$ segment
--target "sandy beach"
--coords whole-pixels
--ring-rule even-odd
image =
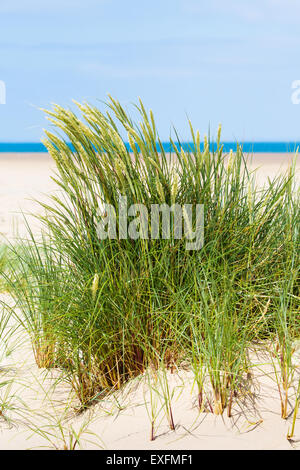
[[[28,214],[30,222],[36,230],[38,227],[34,218],[30,216],[30,213],[34,213],[38,206],[33,199],[43,200],[47,200],[46,194],[55,189],[55,185],[50,176],[54,170],[54,166],[51,159],[47,153],[29,154],[10,154],[2,153],[0,156],[0,198],[1,202],[0,209],[0,236],[11,240],[17,235],[24,236],[26,232],[23,216],[21,212]]]
[[[203,465],[203,450],[300,450],[300,89],[297,27],[299,22],[300,2],[277,0],[211,1],[87,1],[54,0],[50,2],[12,0],[0,3],[1,23],[0,128],[0,450],[98,450],[99,465],[124,465],[139,469],[154,464]],[[55,458],[71,453],[51,452]]]
[[[288,441],[286,437],[291,424],[291,416],[286,420],[280,419],[280,402],[270,355],[260,346],[250,352],[253,366],[251,373],[252,377],[250,390],[246,387],[236,401],[231,418],[204,412],[200,413],[196,405],[197,398],[193,376],[189,370],[181,369],[167,374],[171,392],[175,425],[175,431],[170,431],[160,403],[159,392],[155,398],[157,410],[155,440],[150,441],[149,390],[146,373],[129,383],[125,387],[94,406],[86,413],[76,415],[76,401],[72,395],[70,386],[66,380],[60,380],[59,370],[38,369],[35,363],[29,339],[24,331],[20,330],[17,337],[7,350],[11,353],[2,359],[0,365],[6,380],[14,379],[9,392],[11,406],[7,413],[9,420],[4,413],[0,419],[0,449],[63,448],[64,442],[72,433],[72,428],[81,433],[80,444],[82,448],[131,449],[290,449],[298,447],[300,439],[300,417],[294,440]],[[26,235],[26,228],[20,212],[33,213],[38,209],[38,204],[31,199],[47,200],[47,194],[56,189],[55,183],[50,178],[55,166],[47,154],[0,154],[0,225],[1,241],[13,240],[16,235]],[[257,169],[257,184],[263,184],[267,179],[288,168],[290,154],[255,154],[250,169]],[[2,293],[0,299],[10,305],[11,300],[8,294]],[[36,232],[40,228],[31,215],[29,219]],[[59,439],[53,431],[60,427],[62,431]],[[300,361],[295,354],[295,361]]]
[[[261,347],[250,352],[253,364],[251,386],[245,388],[238,398],[233,408],[232,417],[214,415],[208,412],[199,412],[197,405],[197,394],[192,373],[188,370],[180,369],[168,375],[176,431],[171,431],[161,405],[158,382],[152,385],[158,392],[154,398],[157,415],[154,440],[150,442],[150,397],[147,373],[130,382],[120,391],[116,392],[86,412],[78,415],[74,410],[78,404],[72,395],[69,384],[61,378],[58,370],[37,369],[28,339],[24,338],[20,345],[15,345],[12,353],[1,366],[5,369],[5,379],[13,378],[13,385],[10,390],[12,410],[8,412],[11,422],[0,418],[0,450],[15,449],[63,449],[73,430],[80,436],[80,449],[133,450],[213,450],[217,449],[230,450],[288,450],[297,449],[300,445],[300,416],[297,420],[296,433],[293,440],[287,440],[287,434],[291,426],[291,417],[284,421],[280,416],[280,400],[270,357]],[[300,359],[297,355],[297,363],[300,367]],[[290,398],[294,399],[294,389]]]

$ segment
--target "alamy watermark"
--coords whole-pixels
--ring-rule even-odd
[[[4,81],[0,80],[0,104],[6,104],[6,85]]]
[[[292,103],[297,105],[300,104],[300,80],[294,80],[291,87],[294,91],[292,92],[291,99]]]
[[[204,243],[204,208],[203,204],[183,204],[185,205],[174,204],[170,206],[166,204],[150,204],[150,212],[144,204],[133,204],[128,207],[127,196],[120,196],[117,211],[112,204],[104,204],[104,210],[97,225],[97,235],[101,240],[108,239],[131,239],[135,240],[139,239],[148,240],[162,239],[179,240],[184,238],[186,242],[185,246],[186,250],[198,250],[202,248]],[[133,221],[128,219],[134,217]]]

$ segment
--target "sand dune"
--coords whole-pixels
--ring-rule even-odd
[[[251,352],[253,366],[252,377],[235,403],[232,418],[225,416],[215,416],[207,412],[199,413],[192,372],[182,368],[172,374],[168,371],[168,379],[171,392],[174,418],[176,427],[175,431],[170,431],[163,408],[157,414],[154,441],[150,441],[150,404],[149,387],[146,374],[128,384],[124,389],[113,394],[94,406],[87,413],[76,415],[76,400],[72,397],[70,386],[66,380],[61,380],[59,369],[50,372],[36,367],[28,336],[20,330],[18,340],[11,344],[11,354],[0,359],[1,373],[0,380],[13,380],[9,393],[11,407],[0,418],[0,449],[21,449],[47,447],[64,448],[64,436],[67,441],[73,429],[83,431],[80,441],[83,448],[132,449],[295,449],[300,443],[300,417],[296,427],[296,435],[293,441],[288,441],[286,437],[291,424],[291,416],[285,421],[280,418],[280,401],[270,357],[261,347]],[[16,234],[23,236],[26,232],[20,211],[35,212],[39,206],[31,199],[45,200],[47,193],[57,188],[49,176],[55,167],[47,154],[1,154],[0,159],[0,233],[3,242],[6,238],[13,240]],[[253,158],[251,169],[257,168],[257,184],[262,184],[279,172],[287,169],[289,156],[285,155],[256,154]],[[152,386],[158,390],[154,398],[156,410],[160,410],[159,386],[157,382]],[[31,216],[30,220],[36,232],[40,227]],[[1,294],[1,300],[11,303],[8,294]]]
[[[55,369],[50,372],[36,367],[28,336],[20,331],[18,341],[12,344],[12,353],[1,361],[2,372],[0,379],[13,380],[12,386],[9,392],[12,409],[7,410],[0,421],[0,449],[16,449],[63,448],[73,430],[80,434],[80,447],[84,449],[101,449],[114,450],[147,449],[151,450],[172,449],[292,449],[300,447],[300,416],[297,420],[296,433],[292,441],[286,439],[292,420],[291,415],[286,421],[280,418],[280,401],[270,355],[261,346],[250,352],[252,363],[251,376],[236,399],[233,408],[232,417],[228,418],[225,411],[223,416],[216,416],[206,411],[200,413],[197,404],[197,393],[192,372],[183,368],[167,373],[175,425],[175,431],[170,430],[161,399],[162,389],[159,380],[152,378],[152,406],[155,410],[155,439],[150,442],[150,421],[151,405],[148,372],[128,383],[123,389],[112,394],[85,413],[76,414],[77,401],[72,394],[67,380],[62,380],[59,370]],[[295,390],[292,386],[290,393],[291,403],[294,402]],[[2,294],[0,299],[9,302],[9,296]],[[300,369],[298,366],[295,381],[299,378]],[[300,359],[296,354],[295,359],[300,366]]]

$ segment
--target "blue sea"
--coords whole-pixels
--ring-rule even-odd
[[[300,147],[300,142],[244,142],[240,143],[245,153],[259,152],[264,153],[284,153],[288,152],[291,153],[295,152],[298,146]],[[0,152],[4,153],[30,153],[47,152],[47,150],[43,144],[38,142],[17,142],[15,143],[0,143]],[[234,152],[238,144],[236,142],[223,142],[224,151],[228,152],[232,149]],[[193,149],[193,143],[188,142],[184,142],[180,144],[185,150]],[[168,152],[172,149],[169,142],[163,142],[162,144],[165,151]],[[211,148],[216,146],[215,144],[211,144]],[[125,143],[126,147],[129,148],[129,144]]]

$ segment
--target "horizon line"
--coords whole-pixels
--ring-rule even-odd
[[[300,142],[294,141],[223,141],[219,143],[223,146],[223,150],[226,152],[234,151],[237,147],[238,144],[244,152],[263,153],[283,153],[296,152],[298,147],[300,147]],[[27,141],[16,141],[14,142],[0,142],[0,153],[48,153],[47,149],[42,142],[34,141],[33,142]],[[187,141],[174,142],[177,148],[182,148],[187,151],[195,148],[193,142]],[[164,151],[168,152],[172,150],[172,145],[169,140],[161,142]],[[217,146],[216,142],[212,141],[210,144],[211,150],[216,150]],[[131,149],[129,143],[124,141],[125,146],[128,150]],[[204,143],[202,141],[200,146],[201,152],[204,148]],[[158,150],[160,150],[158,141],[156,144]],[[69,141],[68,145],[72,148],[72,145]]]

